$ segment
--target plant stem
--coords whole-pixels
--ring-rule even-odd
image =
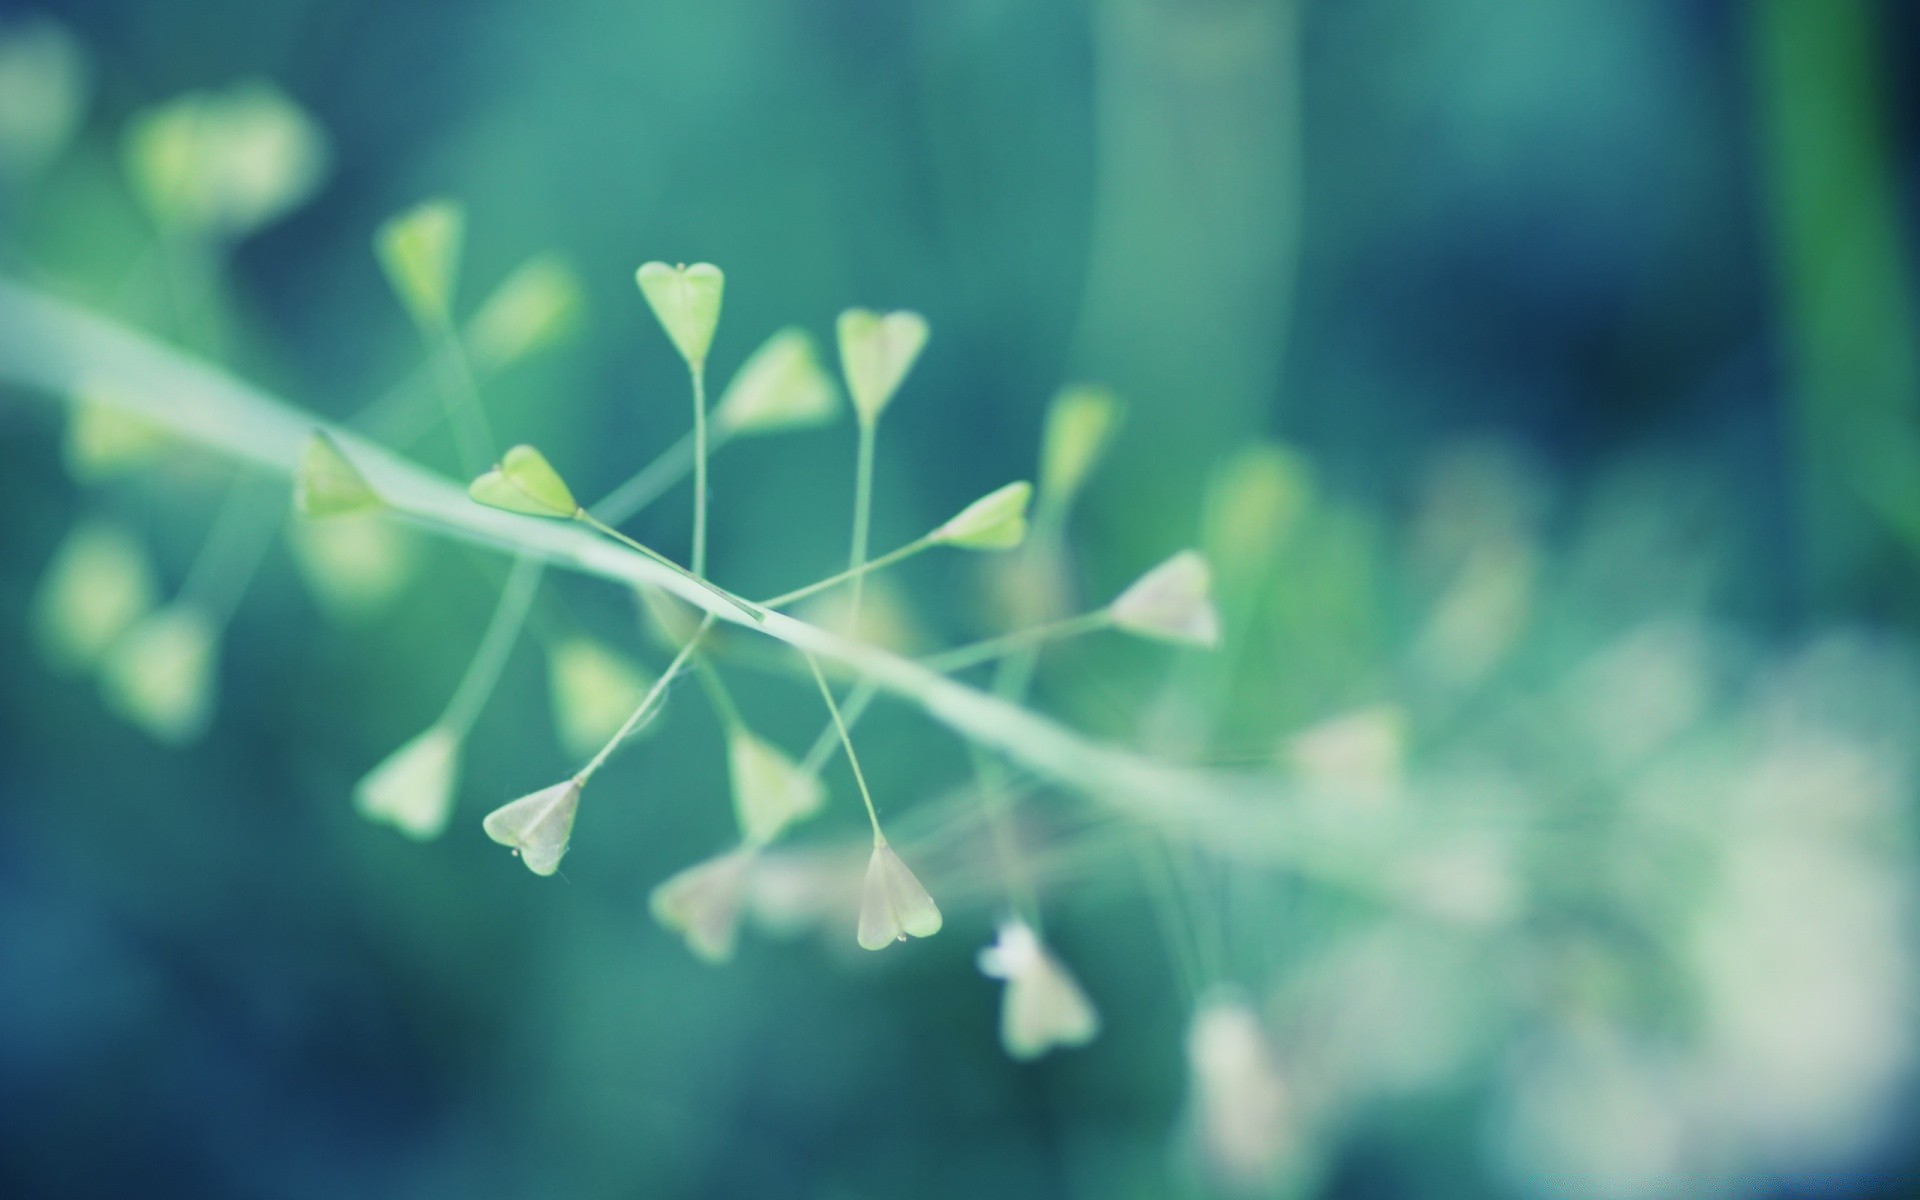
[[[756,607],[630,537],[595,517],[586,509],[578,509],[574,515],[574,519],[620,542],[703,587],[736,607],[758,623],[765,617]]]
[[[516,558],[482,638],[439,723],[464,736],[471,728],[495,687],[537,593],[544,571],[544,564],[537,558],[523,554]]]
[[[738,707],[719,672],[713,665],[709,656],[702,654],[694,657],[693,662],[695,670],[725,732],[731,735],[744,729],[745,724]]]
[[[758,603],[761,607],[772,609],[783,608],[799,600],[828,589],[849,580],[859,580],[867,574],[885,567],[928,549],[935,544],[930,537],[924,537],[886,554],[814,583]]]
[[[268,495],[265,484],[272,481],[248,475],[232,480],[179,590],[178,601],[196,609],[218,628],[229,623],[281,523],[285,511],[278,497]]]
[[[470,477],[482,474],[495,459],[492,436],[480,400],[477,384],[460,337],[450,320],[441,320],[436,327],[421,330],[455,434],[456,444],[464,472]]]
[[[690,366],[692,384],[695,422],[694,429],[695,494],[692,554],[692,572],[704,578],[706,559],[708,489],[707,466],[707,429],[704,363]]]
[[[1101,609],[962,646],[919,660],[929,668],[945,673],[951,673],[1019,651],[1033,650],[1042,642],[1066,639],[1109,628],[1113,620],[1107,609]]]
[[[873,469],[875,454],[876,420],[863,417],[860,421],[855,501],[849,571],[857,573],[865,563],[868,550]],[[856,639],[860,636],[860,615],[863,587],[863,576],[856,573],[853,577],[853,588],[847,633]]]
[[[715,617],[710,611],[695,632],[681,648],[620,728],[573,779],[583,788],[612,754],[641,724],[664,694],[666,688],[684,666],[714,622]]]
[[[823,698],[828,708],[864,802],[872,827],[876,846],[883,845],[885,841],[874,804],[858,758],[851,741],[849,728],[814,655],[802,650]]]
[[[628,520],[686,477],[693,465],[694,437],[690,432],[660,453],[654,460],[630,477],[599,501],[587,507],[595,517],[616,526]],[[709,449],[716,449],[727,440],[723,433]]]

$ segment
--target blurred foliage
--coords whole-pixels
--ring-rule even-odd
[[[967,675],[1096,736],[1260,783],[1261,821],[1195,838],[986,762],[902,706],[878,700],[853,734],[890,838],[946,914],[940,936],[866,955],[853,942],[867,827],[837,752],[819,816],[754,856],[732,857],[737,796],[770,842],[825,716],[810,682],[734,635],[599,785],[559,879],[535,879],[485,839],[480,814],[566,777],[667,665],[685,615],[365,515],[298,522],[286,491],[119,413],[110,394],[0,399],[0,1192],[121,1195],[160,1180],[200,1195],[1628,1196],[1912,1191],[1916,970],[1913,930],[1920,344],[1913,289],[1920,21],[1905,5],[1833,0],[1678,5],[1651,0],[1141,0],[533,5],[78,1],[0,23],[0,275],[100,311],[464,476],[439,400],[464,339],[494,438],[539,445],[581,495],[650,497],[688,462],[687,372],[634,285],[641,262],[720,264],[727,292],[710,358],[716,416],[711,574],[748,597],[799,586],[845,565],[856,446],[827,367],[842,309],[925,313],[932,333],[878,431],[873,549],[905,544],[1009,479],[1040,479],[1029,542],[1011,555],[928,554],[866,584],[860,631],[916,653],[1094,610],[1182,546],[1205,554],[1223,639],[1214,653],[1093,632]],[[423,328],[388,291],[374,231],[435,197],[458,199],[452,235],[387,247]],[[677,485],[622,528],[684,562],[693,504]],[[394,760],[436,805],[408,810],[362,781]],[[1006,920],[1031,894],[1045,938]],[[807,615],[845,627],[840,592]]]

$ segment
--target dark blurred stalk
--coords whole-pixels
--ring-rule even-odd
[[[1237,0],[1200,4],[1169,0],[1103,0],[1095,8],[1097,158],[1091,253],[1074,353],[1075,370],[1122,386],[1132,406],[1132,439],[1161,455],[1187,446],[1214,451],[1265,427],[1277,399],[1291,310],[1300,207],[1297,32],[1300,0]],[[1191,480],[1205,464],[1162,461],[1161,480]]]
[[[1778,307],[1800,437],[1798,470],[1805,538],[1816,593],[1829,594],[1872,548],[1858,516],[1862,500],[1914,549],[1920,551],[1920,445],[1912,419],[1920,396],[1919,331],[1910,283],[1908,254],[1901,235],[1880,48],[1886,34],[1869,0],[1762,0],[1752,6],[1754,65]]]

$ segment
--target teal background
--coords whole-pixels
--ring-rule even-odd
[[[1907,664],[1920,498],[1899,452],[1914,437],[1915,14],[1902,4],[1206,0],[418,4],[72,0],[48,10],[91,52],[94,91],[80,138],[0,214],[5,271],[189,343],[124,275],[153,235],[120,180],[116,133],[131,113],[187,89],[263,76],[307,107],[333,139],[334,170],[313,202],[234,249],[224,295],[235,370],[320,413],[343,419],[417,366],[419,347],[369,251],[379,221],[429,194],[467,204],[466,306],[533,251],[564,251],[588,289],[583,334],[487,388],[496,433],[542,446],[584,495],[610,488],[686,431],[685,376],[632,286],[639,261],[714,261],[728,273],[715,376],[790,322],[823,338],[848,305],[920,310],[934,335],[882,430],[874,546],[903,543],[1001,481],[1032,475],[1045,400],[1068,381],[1100,380],[1126,399],[1128,423],[1073,522],[1076,592],[1098,601],[1198,534],[1208,473],[1254,439],[1281,439],[1312,462],[1316,507],[1229,642],[1223,710],[1198,757],[1241,764],[1313,721],[1386,698],[1426,711],[1406,662],[1431,587],[1409,545],[1434,463],[1469,438],[1508,448],[1549,582],[1528,664],[1463,709],[1491,713],[1641,616],[1723,621],[1745,662],[1791,655],[1834,627],[1865,631],[1871,662]],[[563,880],[532,879],[479,832],[482,813],[569,770],[549,725],[542,657],[522,644],[473,740],[453,829],[424,847],[360,820],[346,800],[355,779],[440,710],[491,611],[502,561],[452,544],[421,543],[422,577],[390,611],[354,627],[329,621],[275,550],[222,643],[219,716],[204,742],[168,750],[106,714],[92,684],[49,675],[26,642],[32,588],[77,513],[113,512],[141,529],[177,585],[226,481],[203,457],[90,490],[61,471],[58,409],[11,390],[0,403],[0,1190],[14,1195],[1141,1196],[1212,1194],[1183,1145],[1190,985],[1156,934],[1154,902],[1097,809],[1043,793],[1035,818],[1092,861],[1048,893],[1048,929],[1107,1018],[1101,1042],[1023,1067],[994,1042],[998,987],[972,965],[999,912],[989,865],[937,854],[928,885],[957,897],[940,938],[864,957],[844,938],[746,938],[736,963],[709,969],[647,918],[648,889],[731,838],[718,729],[688,688],[656,737],[616,761],[585,808]],[[714,460],[713,575],[747,596],[827,575],[843,562],[855,444],[850,423],[732,446]],[[1304,1195],[1540,1195],[1497,1151],[1498,1047],[1433,1092],[1368,1107],[1318,1133]],[[1094,735],[1146,743],[1170,652],[1108,638],[1049,655],[1035,702]],[[879,707],[859,737],[884,812],[965,812],[965,749],[908,712]],[[1234,931],[1226,978],[1261,994],[1346,928],[1345,900],[1268,879]],[[1755,1166],[1733,1189],[1757,1195],[1902,1194],[1913,1180],[1909,1075],[1863,1148],[1804,1169]],[[899,569],[929,634],[958,643],[999,629],[979,563],[947,554]],[[730,673],[756,730],[803,749],[822,715],[791,679]],[[542,608],[663,663],[612,589],[557,579]],[[1491,719],[1466,742],[1585,787],[1572,755]],[[690,493],[682,486],[629,528],[684,557]],[[856,844],[864,825],[839,762],[815,841]],[[1860,484],[1867,446],[1886,448],[1887,486]],[[420,455],[453,474],[450,441]]]

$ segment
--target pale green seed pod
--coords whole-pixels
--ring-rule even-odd
[[[101,685],[106,701],[113,710],[157,740],[176,745],[194,741],[204,734],[213,712],[219,631],[202,613],[179,604],[157,610],[131,627],[113,646],[102,664]]]
[[[928,336],[928,325],[921,315],[907,310],[883,314],[861,309],[845,310],[838,318],[837,329],[843,372],[855,410],[863,424],[875,423],[920,355]]]
[[[165,448],[170,437],[160,426],[131,411],[110,392],[89,384],[74,394],[69,410],[62,446],[63,461],[71,477],[82,483],[97,483],[153,463]]]
[[[1217,468],[1210,479],[1203,510],[1201,542],[1209,562],[1218,565],[1223,595],[1241,597],[1265,578],[1311,504],[1313,486],[1311,466],[1299,452],[1278,444],[1260,443],[1240,449]]]
[[[438,724],[401,745],[359,781],[352,793],[356,809],[367,819],[391,825],[411,838],[424,841],[436,838],[444,831],[452,810],[459,780],[462,740],[456,731]]]
[[[528,515],[571,519],[581,509],[564,480],[537,449],[529,445],[517,445],[506,452],[499,465],[478,477],[469,486],[469,495],[477,502],[487,506]]]
[[[714,964],[730,961],[734,953],[745,893],[755,856],[753,848],[741,847],[684,869],[657,886],[649,896],[649,910],[660,926],[681,936],[695,956]]]
[[[930,534],[929,541],[971,549],[998,550],[1017,547],[1027,534],[1027,509],[1033,491],[1031,483],[1020,481],[1004,486],[973,502]]]
[[[864,882],[857,937],[858,944],[865,949],[878,951],[909,936],[925,938],[938,933],[944,922],[940,910],[917,878],[883,838],[876,841]]]
[[[384,507],[383,502],[337,442],[325,432],[316,430],[303,448],[295,473],[294,486],[295,509],[305,516],[316,518],[369,512]]]
[[[322,185],[329,168],[330,152],[325,134],[303,109],[270,84],[248,81],[225,90],[188,93],[137,115],[129,122],[123,148],[126,168],[136,195],[159,223],[204,237],[239,238],[269,224],[303,204]]]
[[[396,296],[416,323],[427,328],[442,328],[450,319],[458,282],[464,239],[465,209],[455,201],[443,198],[425,201],[386,220],[377,231],[375,242],[376,255]]]
[[[318,521],[292,521],[286,531],[295,566],[323,610],[333,619],[346,623],[358,622],[386,608],[413,579],[420,559],[417,534],[373,512]]]
[[[615,734],[652,682],[647,672],[631,659],[595,638],[574,635],[557,644],[548,655],[549,678],[555,726],[561,746],[570,757],[584,759],[591,756]]]
[[[483,821],[483,828],[490,839],[513,850],[535,875],[550,876],[556,872],[567,850],[582,788],[577,780],[570,779],[512,801],[489,814]]]
[[[95,668],[113,644],[154,606],[158,595],[154,572],[142,543],[120,525],[92,518],[75,526],[54,555],[32,601],[36,642],[47,664],[59,672],[77,674]]]
[[[773,842],[789,825],[816,814],[825,802],[825,789],[816,777],[801,770],[798,764],[778,748],[746,730],[737,728],[728,737],[728,761],[736,817],[744,842],[757,846]]]
[[[839,394],[820,362],[813,338],[802,330],[791,327],[773,334],[735,373],[714,410],[715,424],[729,435],[760,435],[816,426],[835,419],[840,409]]]
[[[578,276],[567,262],[555,254],[541,254],[521,264],[493,291],[469,324],[466,341],[478,369],[488,372],[496,371],[532,356],[570,337],[580,326],[586,302]]]
[[[0,26],[0,177],[26,179],[54,160],[70,141],[84,118],[91,71],[82,47],[64,27],[41,17]]]
[[[1219,644],[1221,623],[1211,597],[1211,575],[1205,558],[1198,551],[1188,550],[1171,557],[1142,576],[1110,604],[1107,611],[1117,627],[1143,636],[1211,648]]]
[[[1110,390],[1096,385],[1075,385],[1060,392],[1049,405],[1043,432],[1040,478],[1040,492],[1051,505],[1066,505],[1075,498],[1104,453],[1120,423],[1123,407]]]
[[[648,262],[637,269],[636,281],[644,297],[670,339],[691,369],[703,369],[721,312],[724,289],[724,273],[709,263],[671,266],[662,262]]]
[[[1080,986],[1025,922],[1015,919],[1001,924],[995,945],[980,952],[978,963],[983,974],[1006,981],[1001,1014],[1001,1040],[1007,1053],[1017,1060],[1032,1060],[1057,1047],[1074,1047],[1086,1044],[1097,1036],[1100,1026],[1098,1014]]]

